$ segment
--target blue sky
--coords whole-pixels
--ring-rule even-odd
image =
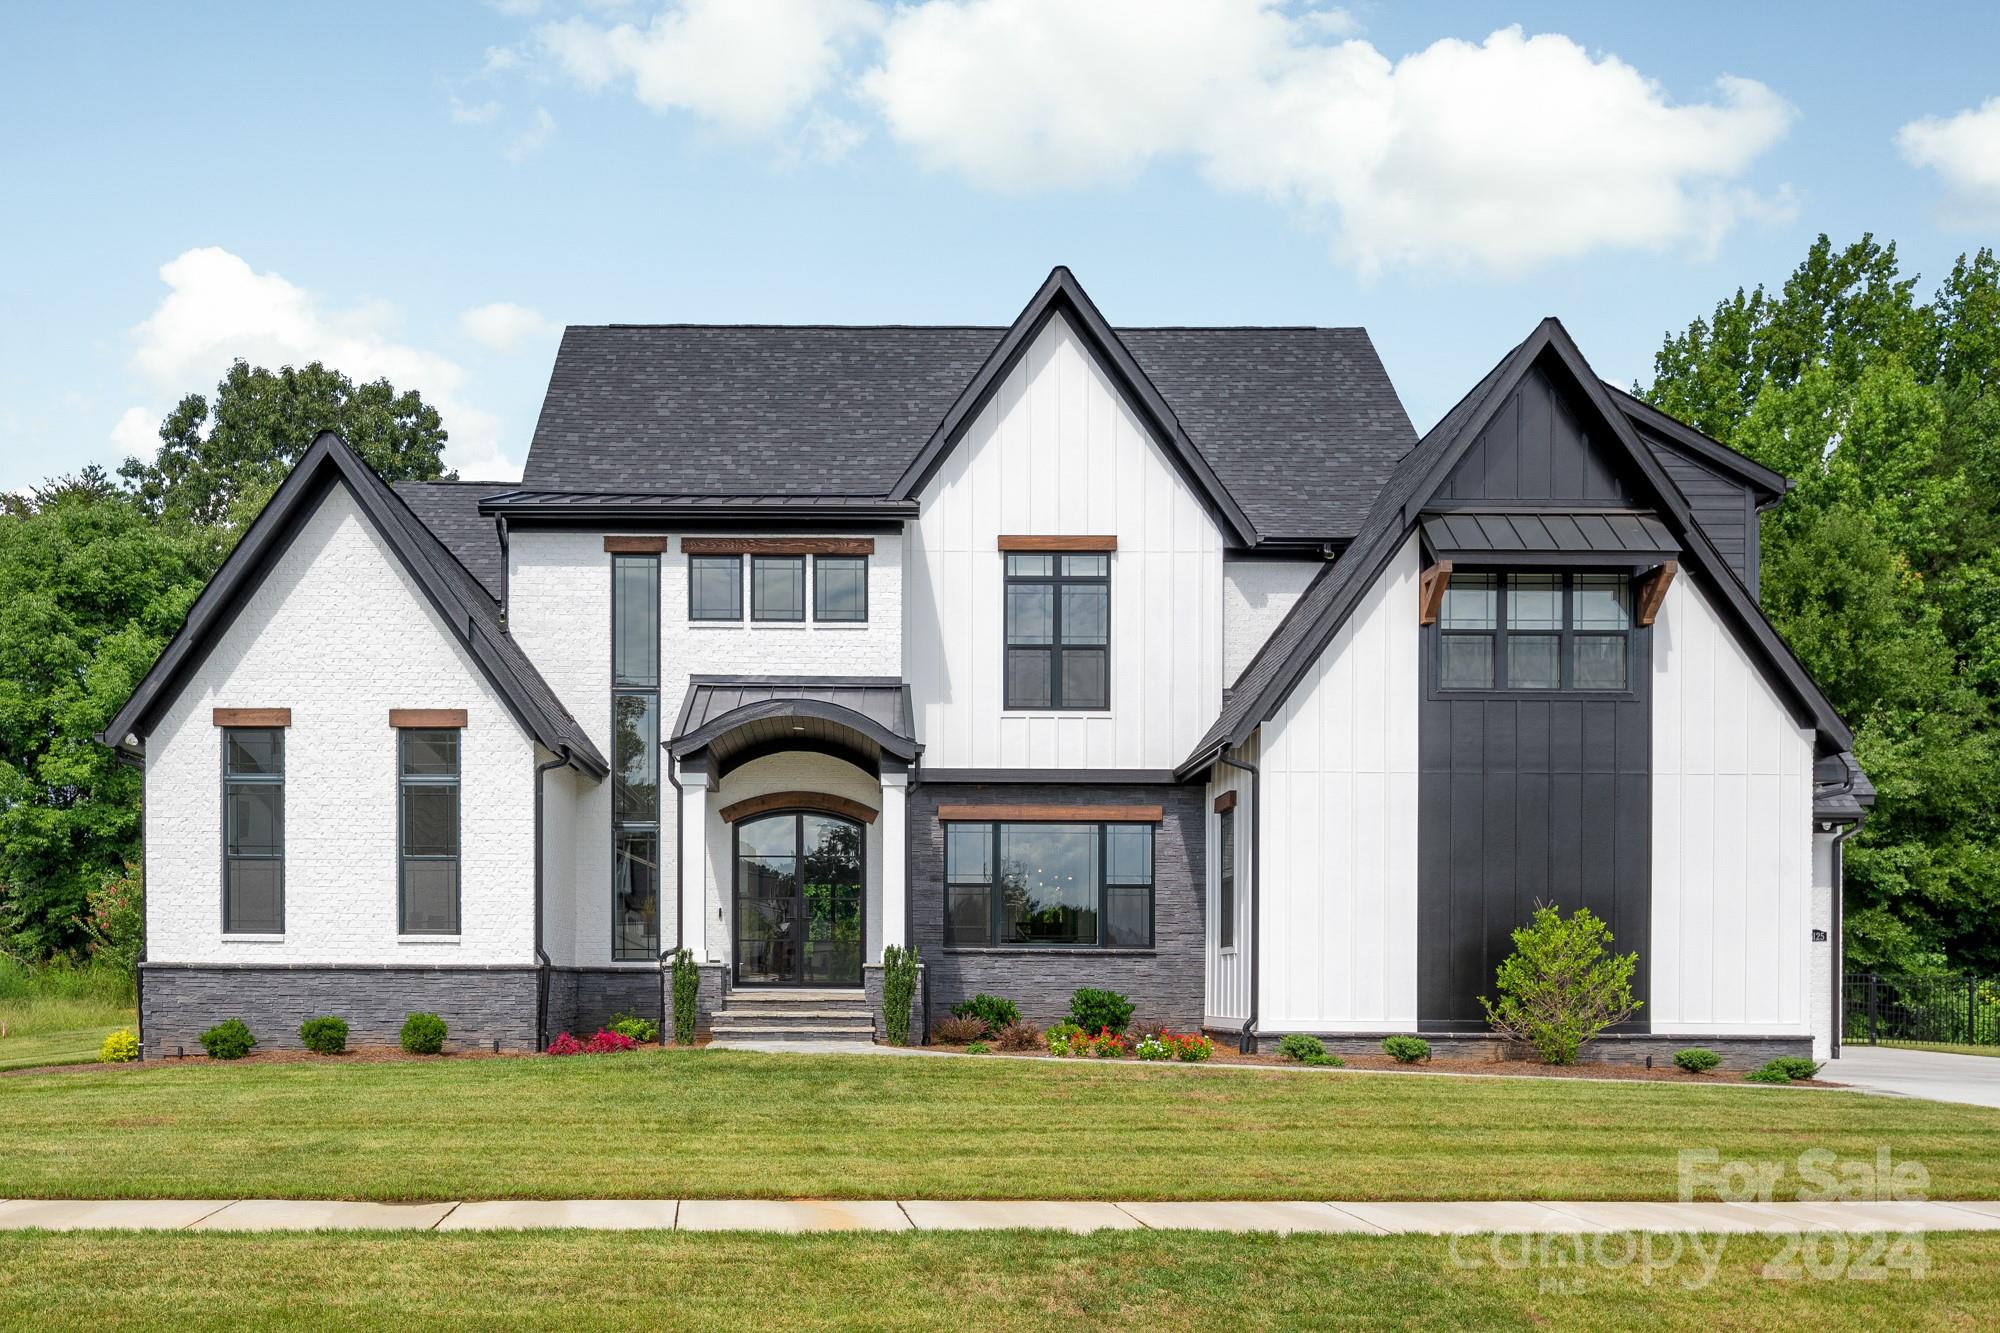
[[[1782,281],[1814,235],[1893,237],[1927,293],[1959,252],[2000,236],[2000,6],[1776,5],[1264,5],[1255,0],[944,0],[892,10],[865,0],[503,0],[417,5],[8,5],[0,15],[0,177],[9,187],[0,218],[0,487],[11,489],[145,447],[180,394],[210,389],[234,353],[262,363],[319,356],[360,376],[384,374],[440,403],[466,475],[508,477],[522,462],[561,323],[621,321],[1005,323],[1055,262],[1071,266],[1113,322],[1365,324],[1419,427],[1429,424],[1542,314],[1559,314],[1603,375],[1644,379],[1659,341],[1737,285]]]

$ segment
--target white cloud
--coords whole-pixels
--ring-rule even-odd
[[[111,429],[109,437],[120,453],[121,458],[130,456],[150,461],[158,452],[160,445],[159,429],[165,413],[139,406],[126,408]]]
[[[508,160],[518,164],[541,152],[553,138],[556,126],[554,119],[545,107],[537,107],[533,124],[512,137],[502,152]]]
[[[643,28],[628,22],[606,27],[579,16],[539,29],[543,46],[568,76],[590,90],[628,82],[639,101],[655,111],[685,110],[739,135],[770,135],[783,130],[813,101],[833,87],[855,42],[881,26],[882,12],[865,0],[680,0],[658,12]]]
[[[1108,0],[1081,6],[1058,0],[933,0],[895,13],[884,34],[879,62],[860,82],[896,137],[926,161],[992,189],[1075,187],[1128,178],[1160,159],[1190,159],[1219,187],[1264,195],[1330,221],[1340,255],[1367,272],[1392,264],[1474,265],[1504,271],[1599,248],[1708,245],[1739,216],[1779,207],[1734,183],[1785,133],[1795,113],[1775,92],[1750,79],[1722,78],[1711,101],[1676,105],[1659,85],[1613,55],[1593,55],[1566,37],[1501,29],[1479,45],[1449,38],[1395,62],[1363,40],[1321,41],[1321,22],[1264,0],[1186,0],[1166,22],[1158,0]]]
[[[558,332],[558,326],[546,320],[535,310],[509,302],[496,302],[464,311],[459,318],[460,329],[468,336],[497,352],[511,353],[523,341],[546,337]]]
[[[498,417],[467,400],[468,372],[461,364],[394,338],[395,309],[383,302],[365,302],[329,311],[315,295],[275,273],[258,273],[240,257],[219,247],[186,250],[159,270],[169,290],[152,315],[134,328],[133,364],[157,389],[174,394],[209,390],[235,358],[273,368],[318,360],[358,382],[387,378],[400,389],[415,389],[439,411],[449,434],[446,461],[468,476],[501,479],[517,476],[520,467],[505,456]],[[113,432],[130,430],[136,408],[128,411]]]
[[[485,124],[495,119],[503,109],[502,104],[493,100],[470,106],[454,95],[450,100],[450,117],[454,124],[469,125]]]
[[[1935,170],[1947,187],[1946,219],[1960,225],[1980,225],[2000,220],[2000,95],[1975,108],[1963,110],[1947,118],[1927,117],[1903,125],[1897,134],[1897,145],[1904,158],[1914,165]]]

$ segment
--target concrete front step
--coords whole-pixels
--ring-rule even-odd
[[[792,1025],[779,1022],[725,1022],[719,1017],[712,1028],[712,1038],[717,1041],[738,1040],[787,1040],[810,1041],[845,1040],[872,1040],[874,1033],[872,1025],[824,1025],[808,1026]]]
[[[725,998],[725,1005],[785,1004],[811,1002],[816,1003],[843,1003],[866,1004],[865,992],[858,989],[824,989],[778,988],[756,989],[739,987],[730,991]]]
[[[829,1019],[849,1021],[872,1021],[872,1011],[863,1006],[841,1008],[823,1007],[784,1007],[762,1006],[747,1008],[729,1006],[718,1012],[718,1019],[740,1018],[748,1021],[797,1020],[814,1020]]]

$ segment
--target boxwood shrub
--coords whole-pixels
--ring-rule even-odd
[[[1415,1036],[1398,1034],[1384,1039],[1382,1046],[1383,1051],[1399,1062],[1409,1064],[1430,1060],[1431,1051],[1428,1042]]]
[[[1294,1061],[1305,1062],[1316,1056],[1322,1056],[1326,1054],[1323,1043],[1317,1038],[1304,1033],[1292,1033],[1283,1037],[1278,1044],[1278,1052],[1280,1056]]]
[[[1686,1048],[1673,1054],[1673,1063],[1683,1071],[1696,1074],[1706,1073],[1718,1067],[1721,1062],[1721,1057],[1711,1050],[1704,1048]]]
[[[246,1056],[258,1042],[244,1021],[232,1017],[201,1033],[199,1040],[207,1053],[213,1059],[232,1060]]]
[[[1113,991],[1091,988],[1080,988],[1073,991],[1068,1020],[1089,1034],[1096,1034],[1107,1029],[1114,1034],[1124,1034],[1132,1019],[1135,1007],[1124,995]]]
[[[345,1020],[334,1016],[322,1016],[307,1019],[299,1029],[301,1041],[309,1051],[326,1055],[340,1054],[344,1051],[349,1029]]]
[[[981,1021],[987,1035],[997,1035],[999,1031],[1020,1021],[1020,1013],[1015,1003],[1005,998],[979,993],[952,1006],[950,1012],[955,1019],[975,1018]]]
[[[400,1040],[402,1050],[415,1054],[435,1055],[441,1053],[448,1029],[446,1023],[435,1013],[418,1012],[409,1014],[401,1031]]]

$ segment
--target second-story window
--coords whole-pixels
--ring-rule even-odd
[[[803,621],[805,617],[805,557],[801,555],[754,555],[752,559],[751,579],[752,587],[752,621]]]
[[[814,558],[814,619],[823,622],[865,622],[868,618],[868,560],[867,556],[819,555]]]
[[[741,555],[694,555],[689,557],[689,618],[698,621],[741,621],[743,613],[742,594],[743,572]]]
[[[1630,578],[1623,574],[1510,571],[1454,574],[1447,588],[1438,620],[1437,687],[1446,690],[1623,690],[1629,688],[1628,655],[1631,620]]]
[[[1010,553],[1006,555],[1005,592],[1005,708],[1014,709],[1102,710],[1109,706],[1110,557],[1104,554]]]

